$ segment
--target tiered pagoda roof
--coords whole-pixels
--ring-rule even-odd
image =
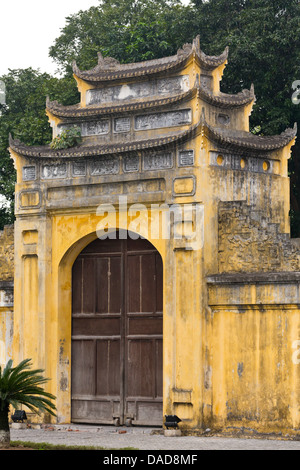
[[[271,136],[257,136],[251,133],[243,131],[235,131],[211,126],[206,122],[204,110],[198,123],[189,127],[187,130],[157,138],[136,140],[129,143],[114,143],[99,145],[84,143],[73,148],[59,150],[50,148],[50,145],[46,146],[28,146],[17,140],[12,139],[11,134],[9,141],[10,148],[20,154],[29,157],[47,158],[62,157],[65,159],[75,157],[99,155],[112,154],[119,154],[148,149],[161,149],[175,144],[184,142],[202,133],[215,142],[223,147],[228,147],[240,150],[250,150],[253,152],[268,152],[282,148],[289,144],[295,137],[297,133],[297,127],[296,122],[293,128],[286,129],[281,135]]]
[[[254,89],[252,85],[250,90],[244,90],[236,95],[221,93],[217,95],[211,92],[206,88],[201,86],[197,80],[194,87],[187,91],[182,93],[173,95],[171,94],[163,98],[148,99],[142,100],[133,100],[119,104],[95,104],[82,108],[80,104],[67,106],[62,105],[56,101],[51,101],[47,97],[46,108],[51,114],[60,118],[81,118],[102,116],[111,114],[126,113],[134,112],[138,110],[154,109],[166,107],[170,105],[187,101],[195,97],[197,93],[202,100],[214,106],[222,108],[230,108],[241,107],[249,104],[255,100]]]
[[[192,44],[185,44],[182,49],[179,49],[176,55],[170,56],[165,58],[157,59],[135,63],[121,64],[115,59],[108,57],[103,58],[101,53],[98,54],[98,65],[89,71],[81,71],[75,62],[73,62],[73,72],[79,78],[85,81],[93,84],[97,84],[105,82],[111,82],[116,80],[129,79],[140,77],[147,77],[165,73],[172,73],[178,70],[182,70],[194,58],[201,69],[212,70],[225,63],[228,57],[228,46],[220,56],[209,56],[202,52],[200,48],[200,38],[198,35]]]
[[[220,108],[232,108],[241,107],[249,104],[255,101],[254,87],[252,84],[250,90],[244,90],[236,95],[221,93],[215,94],[211,92],[205,87],[199,87],[199,95],[201,99],[207,103]]]
[[[189,124],[185,123],[183,129],[177,130],[179,125],[175,125],[170,129],[165,129],[161,132],[154,134],[159,136],[152,137],[142,132],[135,132],[130,138],[130,143],[127,134],[122,138],[121,132],[115,140],[113,134],[110,139],[100,137],[96,139],[86,136],[78,146],[61,150],[51,149],[50,145],[42,146],[28,146],[10,137],[9,145],[12,150],[21,155],[32,158],[66,158],[127,153],[133,151],[161,148],[189,140],[200,133],[223,148],[230,147],[243,151],[250,151],[255,153],[268,152],[285,147],[296,137],[296,126],[276,136],[256,136],[249,132],[234,129],[225,125],[215,126],[213,122],[206,119],[204,111],[206,104],[222,112],[227,109],[232,110],[247,106],[255,102],[254,86],[235,95],[218,92],[214,92],[201,82],[199,76],[202,72],[209,75],[212,71],[226,62],[228,54],[228,48],[218,57],[205,55],[200,49],[199,36],[191,44],[187,44],[173,56],[161,59],[148,61],[132,64],[121,64],[112,58],[104,58],[99,53],[99,64],[91,70],[82,73],[74,63],[74,75],[90,84],[92,90],[98,87],[102,90],[109,85],[114,87],[117,81],[130,83],[134,81],[139,82],[140,76],[151,80],[157,76],[161,78],[169,78],[176,71],[184,71],[189,61],[194,61],[198,67],[195,82],[191,88],[168,92],[164,94],[144,97],[101,102],[95,104],[64,106],[55,101],[47,100],[46,107],[49,115],[58,118],[59,123],[73,125],[77,122],[94,121],[98,118],[105,118],[128,115],[141,111],[160,111],[171,110],[180,111],[180,105],[197,100],[197,107],[203,110],[202,115],[194,116]]]
[[[170,95],[164,98],[147,99],[136,101],[137,100],[121,103],[123,104],[115,104],[91,105],[84,108],[79,105],[64,106],[55,101],[51,101],[47,98],[46,106],[48,111],[55,116],[62,118],[81,118],[102,116],[114,114],[131,113],[136,111],[149,109],[154,110],[158,108],[163,108],[173,104],[179,103],[190,100],[196,96],[198,89],[196,86],[191,89],[182,93],[174,95]]]
[[[295,137],[297,133],[297,124],[295,123],[294,127],[287,129],[279,135],[271,136],[259,136],[255,135],[250,132],[229,130],[214,127],[206,124],[206,135],[212,140],[220,144],[223,148],[227,147],[239,149],[250,150],[254,152],[267,152],[280,149],[289,144]]]

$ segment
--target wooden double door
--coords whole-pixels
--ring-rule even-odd
[[[77,258],[73,266],[72,277],[72,306],[71,417],[72,422],[113,424],[162,425],[162,389],[163,275],[162,259],[156,249],[145,239],[129,239],[103,240],[98,239],[86,247]]]

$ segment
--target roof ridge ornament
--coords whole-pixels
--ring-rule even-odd
[[[116,59],[112,57],[108,56],[102,56],[104,55],[100,52],[98,52],[98,66],[95,67],[95,69],[113,69],[120,65],[120,62]]]
[[[72,69],[74,74],[78,76],[81,74],[81,71],[77,65],[76,61],[74,59],[72,62]]]
[[[11,146],[14,142],[13,137],[12,139],[12,135],[9,131],[9,144],[10,148]]]
[[[200,126],[204,126],[207,125],[206,120],[205,113],[205,109],[203,106],[202,108],[199,122]]]
[[[199,54],[201,49],[200,48],[200,35],[197,35],[193,40],[192,46],[194,51],[198,54]]]
[[[208,70],[212,70],[224,64],[228,57],[228,46],[220,56],[210,56],[201,51],[200,46],[200,35],[197,35],[191,43],[185,43],[182,48],[178,49],[177,54],[162,58],[148,60],[129,64],[120,63],[118,60],[111,57],[104,57],[100,51],[98,54],[98,64],[92,69],[84,71],[80,70],[75,61],[73,61],[73,71],[75,75],[84,80],[93,84],[98,83],[124,79],[130,79],[145,76],[156,75],[166,71],[171,72],[183,68],[192,57],[196,58],[199,62],[202,68]]]
[[[297,133],[297,122],[294,122],[293,130],[295,133],[295,137]]]
[[[185,55],[189,55],[191,53],[192,49],[192,44],[188,43],[185,43],[182,47],[177,50],[177,57],[181,57]]]

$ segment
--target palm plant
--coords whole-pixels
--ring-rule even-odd
[[[56,397],[46,391],[40,386],[49,380],[41,375],[44,371],[40,369],[31,370],[31,359],[25,359],[19,363],[16,367],[12,367],[13,361],[9,360],[2,372],[1,366],[0,369],[0,448],[8,447],[10,443],[10,431],[8,418],[10,406],[16,408],[20,405],[24,405],[32,411],[36,413],[43,412],[47,412],[54,416],[56,408],[54,404],[51,400],[55,400]]]

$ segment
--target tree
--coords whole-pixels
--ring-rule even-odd
[[[1,161],[0,170],[0,195],[5,196],[6,201],[0,205],[0,230],[4,225],[13,223],[14,219],[14,192],[16,177],[15,171],[12,160],[8,151],[9,142],[8,141],[9,133],[29,145],[41,145],[48,144],[52,138],[52,133],[48,118],[45,112],[47,94],[52,101],[56,99],[66,105],[78,102],[79,96],[74,78],[54,78],[47,74],[29,68],[25,69],[10,70],[8,74],[1,77],[0,78],[5,84],[6,91],[5,104],[0,105],[0,157]]]
[[[250,129],[260,129],[260,135],[278,134],[296,122],[300,123],[300,105],[294,105],[291,100],[293,80],[300,79],[300,63],[299,59],[300,41],[300,4],[298,0],[219,0],[191,0],[191,5],[186,6],[175,0],[146,1],[142,0],[104,0],[97,6],[68,17],[66,25],[50,50],[50,55],[64,73],[71,73],[71,63],[75,59],[81,69],[86,70],[97,64],[97,52],[114,57],[122,62],[132,62],[162,57],[176,53],[177,49],[200,33],[202,50],[208,54],[217,55],[229,45],[229,62],[225,70],[221,86],[223,91],[229,93],[237,93],[255,83],[256,104],[250,117]],[[300,139],[293,148],[289,167],[291,183],[291,219],[293,236],[300,236]]]
[[[225,70],[221,86],[223,91],[229,93],[237,93],[253,84],[255,88],[256,104],[250,117],[250,125],[252,129],[258,126],[261,135],[270,135],[280,133],[288,127],[292,127],[296,121],[300,130],[300,105],[293,104],[291,98],[293,92],[291,83],[300,78],[300,63],[299,59],[300,41],[300,4],[298,0],[215,0],[204,1],[200,0],[193,0],[195,11],[194,23],[201,35],[201,45],[204,51],[210,54],[219,54],[225,47],[229,45],[229,62]],[[291,190],[291,227],[293,236],[300,236],[300,142],[299,137],[292,149],[292,156],[289,163]]]
[[[188,23],[185,19],[185,8],[179,0],[103,0],[99,7],[93,7],[86,11],[82,11],[66,19],[67,23],[60,36],[50,50],[50,55],[56,60],[63,75],[60,79],[30,68],[13,70],[0,78],[6,85],[6,105],[0,105],[0,194],[5,196],[6,204],[1,206],[0,198],[0,229],[14,221],[14,191],[16,176],[12,161],[7,149],[9,133],[29,145],[45,145],[51,141],[52,133],[45,111],[47,94],[51,100],[57,100],[64,105],[77,104],[80,98],[72,72],[72,62],[75,58],[81,68],[86,69],[97,64],[97,52],[102,51],[104,56],[111,55],[123,62],[151,59],[171,54],[184,44]]]
[[[0,170],[0,194],[6,194],[13,207],[14,171],[7,150],[9,132],[31,145],[48,143],[51,138],[51,130],[44,112],[46,94],[64,104],[76,104],[79,100],[75,82],[72,76],[72,63],[74,59],[82,70],[87,70],[97,65],[97,53],[101,52],[103,56],[112,56],[122,63],[126,63],[158,58],[174,54],[184,44],[200,34],[202,50],[209,55],[219,54],[229,45],[229,62],[225,70],[221,86],[223,92],[236,93],[255,84],[256,104],[250,117],[251,129],[260,129],[260,135],[278,134],[288,127],[293,127],[295,121],[300,125],[300,106],[292,103],[292,83],[300,78],[299,52],[300,48],[300,0],[207,0],[191,0],[191,5],[184,5],[178,0],[102,0],[99,5],[66,18],[66,24],[50,49],[49,54],[56,62],[63,75],[63,79],[55,79],[31,69],[23,71],[12,71],[2,79],[6,83],[8,108],[2,108],[0,119],[0,155],[2,163]],[[291,188],[291,219],[293,236],[300,236],[300,138],[293,148],[289,165]],[[3,209],[0,220],[6,220],[7,210]]]
[[[45,391],[41,386],[49,380],[41,375],[44,371],[41,369],[30,370],[31,364],[31,359],[25,359],[15,367],[12,367],[12,360],[9,360],[3,371],[0,366],[0,448],[9,447],[10,441],[9,414],[10,406],[16,408],[20,405],[24,405],[34,412],[45,412],[55,416],[55,412],[56,408],[53,402],[56,397]]]
[[[92,7],[86,11],[82,11],[66,18],[66,25],[50,49],[50,55],[57,63],[61,72],[70,74],[72,61],[75,60],[80,68],[87,70],[97,65],[97,53],[101,52],[103,56],[111,56],[123,63],[128,63],[158,58],[171,55],[188,40],[193,38],[190,28],[190,22],[192,18],[192,9],[183,5],[179,0],[103,0],[98,7]]]

